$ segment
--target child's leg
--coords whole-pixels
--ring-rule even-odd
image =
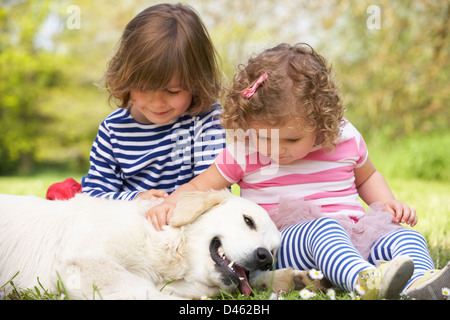
[[[327,218],[321,218],[296,225],[287,228],[282,231],[282,243],[280,247],[277,251],[277,268],[283,268],[290,267],[300,270],[306,270],[314,268],[321,270],[324,274],[334,285],[339,286],[348,291],[353,291],[359,272],[363,270],[374,269],[374,266],[362,258],[358,251],[354,248],[348,235],[339,223],[333,219]]]
[[[369,262],[373,263],[377,260],[382,260],[389,261],[400,255],[407,255],[414,261],[414,272],[411,278],[408,282],[406,286],[407,287],[418,278],[424,275],[427,270],[434,269],[434,264],[429,254],[426,242],[423,236],[419,233],[415,231],[407,229],[402,229],[391,233],[381,239],[372,247]]]

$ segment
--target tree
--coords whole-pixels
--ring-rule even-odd
[[[450,1],[380,1],[375,6],[373,1],[340,1],[329,3],[328,14],[321,19],[329,34],[330,42],[324,42],[323,46],[332,46],[336,48],[331,56],[342,84],[344,103],[348,109],[349,116],[356,120],[359,127],[366,133],[379,134],[381,129],[386,136],[393,137],[410,135],[415,132],[425,133],[448,129],[450,124],[449,109],[447,103],[450,75],[450,67],[448,60],[450,50],[449,33]],[[379,26],[371,25],[373,16],[379,12]],[[370,7],[380,9],[377,11],[370,11]]]
[[[430,0],[404,1],[370,0],[350,1],[264,0],[258,1],[210,0],[192,0],[188,3],[199,13],[208,30],[221,58],[226,84],[230,82],[238,64],[245,63],[250,56],[282,42],[294,43],[307,42],[334,64],[338,82],[342,83],[344,104],[348,110],[347,115],[366,136],[383,132],[384,136],[410,135],[414,132],[425,133],[438,130],[448,130],[450,116],[446,101],[450,73],[448,61],[450,1]],[[25,171],[35,163],[62,162],[70,166],[87,170],[90,149],[100,122],[112,109],[107,106],[107,95],[101,84],[104,69],[115,48],[125,26],[136,14],[146,7],[161,2],[156,0],[115,1],[105,0],[88,1],[8,0],[0,9],[0,175],[19,169]],[[49,26],[54,29],[50,35],[42,30]]]
[[[50,116],[44,114],[36,107],[52,89],[63,82],[62,73],[56,68],[57,62],[52,55],[36,49],[33,43],[34,39],[34,24],[44,21],[48,11],[48,2],[42,1],[31,1],[0,7],[0,14],[0,108],[0,125],[2,129],[0,137],[0,173],[5,173],[16,167],[22,170],[26,170],[31,166],[36,150],[35,142],[41,134],[43,126],[51,120]],[[13,24],[12,21],[20,21],[20,24]],[[22,14],[18,14],[19,9]]]

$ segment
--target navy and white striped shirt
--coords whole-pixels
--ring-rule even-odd
[[[225,133],[218,118],[221,112],[221,105],[215,105],[214,110],[197,116],[191,116],[185,113],[175,120],[167,124],[141,124],[132,117],[128,109],[119,109],[110,114],[101,124],[90,154],[90,168],[87,176],[82,180],[82,191],[90,196],[132,200],[138,193],[152,189],[159,189],[170,193],[183,184],[188,182],[207,168],[213,163],[215,158],[225,147]]]

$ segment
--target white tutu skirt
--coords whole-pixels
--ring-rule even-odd
[[[342,226],[349,236],[354,246],[366,260],[369,256],[371,247],[376,242],[389,233],[404,228],[397,223],[392,222],[394,216],[382,210],[379,204],[372,205],[366,210],[366,214],[356,222],[347,215],[343,214],[322,212],[319,206],[313,205],[302,199],[295,199],[282,197],[278,206],[267,211],[277,227],[281,231],[290,226],[324,217],[332,218],[338,222]]]

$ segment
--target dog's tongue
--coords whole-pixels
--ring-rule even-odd
[[[251,294],[251,289],[248,283],[248,279],[247,277],[244,269],[237,265],[234,265],[234,271],[239,278],[240,279],[239,288],[239,289],[242,294],[247,296]]]

